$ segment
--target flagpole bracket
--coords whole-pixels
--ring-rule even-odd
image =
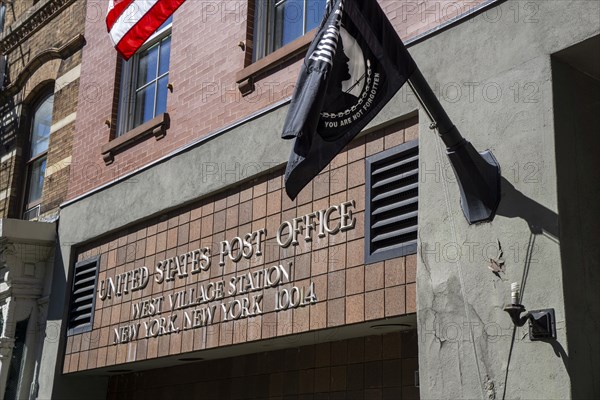
[[[461,208],[469,224],[492,221],[499,205],[501,194],[501,176],[499,163],[489,149],[478,153],[471,143],[464,139],[449,117],[419,69],[416,67],[408,81],[425,111],[431,120],[430,129],[437,130],[440,137],[446,147],[446,153],[450,161],[456,177],[461,197]]]
[[[468,140],[464,139],[455,146],[447,148],[446,152],[455,174],[460,192],[460,202],[463,213],[468,223],[472,224],[492,221],[496,213],[501,198],[501,173],[500,166],[490,149],[479,153]]]

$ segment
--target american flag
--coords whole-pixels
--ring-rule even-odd
[[[177,9],[185,0],[110,0],[107,17],[106,16],[107,29],[116,49],[126,61],[142,46],[142,45]]]

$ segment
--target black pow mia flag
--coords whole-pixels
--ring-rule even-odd
[[[282,137],[286,139],[296,139],[285,173],[285,185],[288,196],[292,199],[369,123],[409,78],[415,68],[414,62],[376,0],[328,0],[324,18],[312,43],[309,48],[300,72],[285,122]]]

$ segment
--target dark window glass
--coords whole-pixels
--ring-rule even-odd
[[[29,319],[17,322],[15,332],[15,341],[10,361],[6,389],[4,395],[4,400],[17,400],[18,386],[20,378],[27,330]]]
[[[31,128],[28,152],[28,160],[26,163],[26,181],[23,212],[23,219],[29,219],[39,216],[39,210],[32,212],[38,207],[42,197],[49,141],[52,122],[52,117],[54,94],[49,94],[37,103],[33,111],[31,122]]]
[[[4,28],[5,19],[6,7],[4,4],[0,4],[0,33],[2,33]]]
[[[171,17],[168,19],[146,43],[139,52],[134,55],[129,61],[123,64],[117,135],[121,135],[134,128],[152,119],[162,113],[166,112],[168,89],[171,39],[170,32]]]
[[[324,15],[326,0],[256,0],[255,22],[254,33],[254,60],[259,59],[295,40],[319,25]]]

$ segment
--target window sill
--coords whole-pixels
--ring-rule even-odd
[[[236,75],[236,82],[241,93],[245,96],[251,93],[255,90],[254,82],[257,77],[274,69],[291,58],[307,50],[316,33],[317,29],[314,29],[301,37],[268,55],[239,71]]]
[[[112,140],[108,143],[102,146],[101,150],[102,156],[106,165],[109,165],[113,163],[115,154],[119,153],[134,144],[142,141],[151,135],[155,137],[157,141],[161,139],[166,135],[167,128],[168,130],[170,126],[170,118],[168,113],[163,113],[122,135]]]

